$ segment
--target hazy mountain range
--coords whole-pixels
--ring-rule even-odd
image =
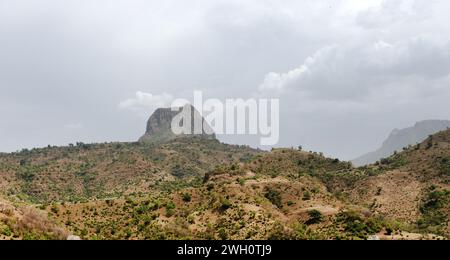
[[[389,136],[378,150],[368,153],[357,158],[352,161],[354,165],[359,166],[374,163],[379,160],[383,158],[387,157],[391,155],[396,151],[400,151],[407,146],[416,144],[421,142],[427,138],[428,136],[436,133],[440,131],[445,130],[450,127],[450,121],[446,120],[427,120],[423,121],[417,122],[414,126],[403,129],[394,129]]]

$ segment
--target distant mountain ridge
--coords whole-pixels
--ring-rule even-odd
[[[436,133],[440,131],[445,130],[450,127],[450,120],[426,120],[418,122],[412,127],[407,128],[403,129],[394,129],[389,136],[378,150],[368,153],[357,158],[351,161],[356,166],[360,166],[373,163],[383,158],[387,157],[391,155],[396,151],[400,151],[405,147],[419,143],[426,139],[428,136]]]

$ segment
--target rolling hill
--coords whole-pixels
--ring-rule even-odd
[[[428,137],[424,142],[408,148],[401,152],[382,160],[378,163],[364,168],[381,173],[359,181],[355,183],[353,188],[349,190],[353,203],[366,206],[377,213],[412,224],[416,224],[418,229],[422,231],[448,235],[450,231],[450,206],[450,129]]]
[[[339,239],[449,239],[450,157],[450,129],[431,136],[423,142],[405,149],[372,165],[355,168],[351,163],[325,157],[321,154],[294,149],[273,149],[270,153],[248,147],[224,144],[214,139],[200,136],[172,138],[168,140],[153,142],[87,144],[79,143],[65,147],[50,147],[0,155],[0,239],[62,239],[73,234],[84,239]]]

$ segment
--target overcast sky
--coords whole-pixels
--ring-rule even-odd
[[[150,0],[38,0],[32,1],[0,0],[0,151],[13,151],[23,148],[66,144],[76,142],[135,141],[144,133],[146,121],[155,107],[165,105],[174,97],[191,98],[193,90],[203,90],[206,97],[224,98],[231,97],[247,98],[260,96],[281,98],[281,137],[279,146],[302,146],[309,150],[321,151],[330,156],[348,159],[377,148],[392,129],[406,127],[425,119],[450,119],[450,0],[313,0],[309,1],[229,0],[154,1]],[[223,141],[255,145],[256,141],[248,137],[226,136]]]

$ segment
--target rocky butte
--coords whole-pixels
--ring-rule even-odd
[[[164,142],[178,138],[200,137],[207,139],[216,139],[216,136],[211,127],[206,123],[204,118],[200,114],[192,105],[187,105],[176,109],[168,108],[159,108],[152,114],[147,123],[146,132],[139,140],[139,142],[148,143],[157,143]],[[190,119],[190,125],[186,126],[191,129],[188,133],[176,134],[172,127],[172,121],[186,108],[190,109],[191,114]],[[194,132],[195,123],[198,123],[200,120],[200,126],[203,126],[199,134]],[[179,127],[183,127],[186,122],[182,119]]]

